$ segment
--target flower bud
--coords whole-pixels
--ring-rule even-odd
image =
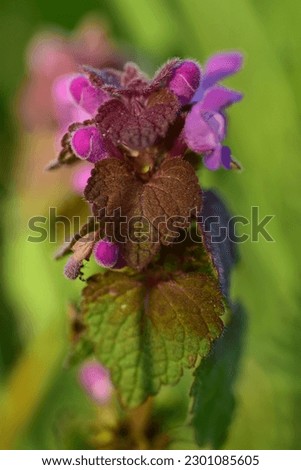
[[[108,268],[113,268],[116,264],[118,260],[119,253],[119,249],[118,245],[105,239],[103,239],[96,243],[94,247],[94,256],[97,263],[102,266]]]
[[[192,98],[197,89],[198,88],[201,76],[201,71],[199,66],[195,62],[191,61],[184,61],[180,66],[176,68],[174,75],[169,84],[169,89],[176,95],[177,95],[182,105],[188,104]]]

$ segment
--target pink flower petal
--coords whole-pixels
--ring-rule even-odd
[[[95,361],[90,361],[82,366],[79,372],[79,379],[81,384],[91,398],[99,404],[103,405],[108,402],[111,397],[113,388],[112,387],[108,370],[103,367],[102,365]]]
[[[69,74],[58,77],[55,81],[53,85],[52,90],[53,99],[55,104],[56,116],[59,125],[61,136],[65,133],[72,122],[81,122],[87,119],[91,119],[91,115],[81,108],[75,103],[73,98],[70,93],[70,83],[74,78],[74,74]]]
[[[74,77],[70,84],[70,91],[71,95],[76,103],[92,116],[94,115],[101,104],[108,100],[108,95],[103,90],[95,88],[85,76],[81,75]]]
[[[88,179],[91,175],[92,166],[88,164],[82,166],[76,170],[73,176],[72,181],[72,186],[75,192],[81,195],[82,195],[87,184]]]

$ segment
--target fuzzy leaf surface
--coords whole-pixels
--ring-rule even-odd
[[[144,99],[144,106],[140,105],[141,96],[138,96],[139,100],[132,105],[126,104],[118,98],[114,98],[108,101],[101,106],[96,117],[96,122],[102,135],[106,135],[115,145],[125,145],[132,149],[142,149],[154,145],[157,139],[165,135],[170,124],[172,124],[176,118],[180,106],[177,97],[167,89],[154,92]],[[123,91],[123,93],[133,95],[137,94],[137,87],[139,90],[139,85],[143,87],[143,83],[137,83],[133,82],[131,88]],[[141,109],[137,113],[137,105]]]
[[[201,207],[201,192],[198,181],[192,166],[186,161],[174,158],[164,160],[159,169],[146,181],[141,180],[133,171],[128,162],[116,159],[108,159],[99,162],[93,171],[85,192],[86,199],[93,204],[95,214],[101,218],[105,215],[113,217],[113,222],[106,225],[106,234],[121,244],[123,255],[128,265],[135,269],[141,270],[147,266],[162,244],[172,243],[177,236],[174,226],[183,228],[189,226],[191,213]]]

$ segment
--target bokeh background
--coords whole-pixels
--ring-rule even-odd
[[[247,242],[240,246],[241,260],[235,271],[232,287],[234,297],[242,301],[248,313],[248,326],[241,365],[236,387],[237,407],[224,447],[231,449],[300,449],[301,435],[301,380],[300,376],[301,344],[300,246],[301,102],[301,3],[296,0],[101,0],[88,0],[84,2],[28,0],[0,0],[0,134],[1,162],[0,185],[1,288],[0,303],[0,447],[6,449],[34,449],[79,448],[84,444],[61,437],[70,417],[74,420],[93,415],[94,406],[78,384],[76,371],[63,368],[68,345],[67,310],[68,302],[77,299],[81,288],[80,282],[72,283],[62,277],[62,263],[51,260],[55,246],[48,243],[34,244],[27,242],[29,216],[47,214],[48,205],[56,204],[68,186],[62,183],[54,189],[55,177],[42,173],[43,166],[37,160],[45,161],[45,143],[49,142],[49,156],[53,158],[52,140],[47,132],[36,135],[25,130],[18,117],[19,98],[26,74],[26,53],[28,44],[34,35],[46,29],[73,31],[87,14],[98,15],[107,26],[113,41],[150,73],[171,56],[192,57],[203,63],[209,55],[217,51],[237,49],[245,53],[245,68],[227,83],[246,94],[244,100],[230,111],[229,142],[234,154],[243,165],[243,172],[202,172],[203,187],[217,187],[234,213],[250,217],[251,206],[259,206],[261,215],[274,214],[269,230],[275,241],[269,244],[262,238],[256,243]],[[186,434],[178,427],[176,448],[184,445]]]

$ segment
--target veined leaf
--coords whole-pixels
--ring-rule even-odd
[[[83,322],[85,330],[76,348],[80,355],[81,346],[86,347],[87,342],[93,344],[94,354],[111,372],[112,380],[116,387],[124,405],[132,407],[140,404],[150,395],[155,395],[163,384],[174,384],[178,382],[185,368],[194,367],[198,358],[208,354],[211,342],[220,335],[223,325],[220,316],[224,310],[223,298],[217,280],[209,275],[196,273],[180,273],[163,280],[152,277],[123,274],[115,272],[108,272],[90,278],[83,294],[82,308]]]

